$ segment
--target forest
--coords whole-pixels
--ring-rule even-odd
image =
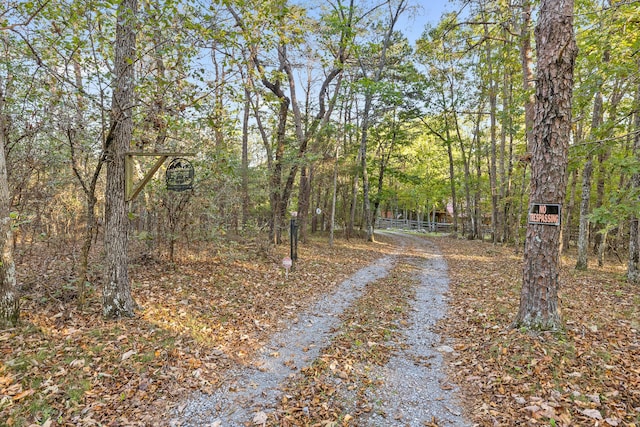
[[[624,279],[634,285],[640,281],[640,2],[633,0],[575,0],[572,23],[577,50],[573,67],[569,137],[562,200],[531,199],[536,113],[536,87],[540,53],[535,32],[541,2],[530,0],[451,0],[443,15],[415,31],[426,5],[412,0],[158,0],[3,0],[0,14],[0,327],[14,328],[25,311],[38,310],[37,300],[50,298],[109,319],[132,318],[140,306],[130,288],[143,280],[128,267],[176,269],[209,251],[214,258],[226,251],[241,260],[240,245],[272,260],[288,251],[291,224],[295,221],[301,248],[316,252],[319,238],[341,254],[342,244],[375,245],[376,220],[380,218],[446,223],[451,235],[468,241],[479,240],[523,254],[530,218],[544,218],[545,211],[531,211],[532,204],[553,202],[560,254],[572,253],[572,267],[578,271],[624,265]],[[186,185],[171,186],[170,173],[184,167],[178,180]],[[556,180],[555,167],[548,167],[548,180]],[[56,283],[43,284],[56,275]]]
[[[291,4],[281,1],[200,4],[199,2],[141,2],[135,9],[127,77],[129,144],[123,151],[130,154],[131,180],[140,181],[156,160],[152,153],[187,153],[196,171],[193,189],[182,193],[168,192],[157,176],[126,206],[133,236],[157,252],[167,248],[171,259],[176,240],[208,239],[227,234],[268,230],[270,242],[280,243],[291,211],[297,212],[301,241],[311,232],[337,229],[349,236],[362,229],[370,240],[377,215],[427,220],[437,212],[447,212],[454,231],[471,239],[487,237],[496,242],[522,242],[529,200],[527,132],[532,126],[535,56],[531,2],[464,2],[411,43],[398,25],[401,16],[412,17],[420,6],[402,2]],[[116,15],[129,20],[117,2],[48,2],[8,2],[2,15],[3,49],[0,103],[8,189],[3,202],[3,217],[9,216],[14,250],[51,240],[85,241],[79,255],[84,270],[92,238],[104,221],[106,177],[102,172],[114,131],[116,103],[121,96],[114,54],[118,54]],[[638,259],[635,237],[638,124],[638,19],[636,2],[576,2],[575,24],[579,55],[576,59],[568,190],[562,214],[563,248],[578,246],[578,268],[586,268],[589,258],[601,265],[607,253],[622,259],[631,251],[630,277],[635,281]]]

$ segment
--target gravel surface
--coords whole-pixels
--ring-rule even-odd
[[[433,422],[440,426],[469,426],[455,400],[455,388],[447,382],[447,378],[442,369],[443,361],[442,353],[448,353],[454,351],[450,347],[441,344],[441,337],[432,330],[438,320],[446,315],[446,303],[445,294],[448,289],[447,264],[435,245],[423,239],[408,236],[418,248],[419,255],[410,257],[406,260],[417,267],[420,283],[417,289],[408,327],[404,331],[404,339],[399,349],[382,371],[378,373],[383,385],[375,389],[371,401],[379,402],[367,420],[362,420],[359,424],[369,426],[424,426],[426,422]]]
[[[369,283],[386,276],[398,260],[398,255],[382,257],[357,272],[338,286],[334,292],[328,294],[286,330],[274,335],[269,344],[264,347],[252,365],[230,372],[224,385],[211,395],[194,395],[179,411],[169,423],[173,426],[192,426],[231,427],[262,424],[279,400],[279,388],[289,377],[297,374],[301,368],[310,365],[319,355],[321,349],[330,343],[332,330],[339,324],[339,315],[362,294],[364,287]],[[384,385],[375,392],[379,406],[365,419],[356,420],[359,426],[425,426],[424,422],[437,420],[438,425],[467,426],[453,398],[453,388],[445,384],[446,378],[441,371],[442,357],[436,348],[441,338],[430,330],[446,311],[446,303],[443,295],[448,286],[445,261],[439,254],[436,247],[422,239],[406,235],[400,238],[398,252],[403,252],[405,244],[420,245],[422,256],[409,257],[407,261],[418,264],[421,284],[417,291],[409,326],[404,330],[406,350],[399,351],[378,375]]]
[[[280,393],[278,388],[290,375],[294,375],[301,367],[308,366],[318,356],[321,349],[330,343],[332,328],[338,325],[338,316],[355,300],[360,296],[366,284],[386,276],[394,264],[395,257],[384,257],[359,270],[351,277],[340,284],[336,291],[325,296],[308,312],[298,317],[298,321],[287,329],[275,335],[268,345],[264,347],[253,365],[230,373],[228,382],[211,395],[196,395],[182,410],[178,416],[171,424],[175,426],[214,426],[229,427],[242,426],[247,422],[259,421],[265,414],[271,411],[278,400]]]

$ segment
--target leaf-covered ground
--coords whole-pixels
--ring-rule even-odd
[[[59,425],[71,426],[111,425],[166,425],[166,415],[186,395],[194,390],[210,391],[218,384],[228,367],[246,362],[268,337],[327,291],[386,250],[385,244],[368,245],[360,240],[337,241],[334,248],[329,248],[324,238],[300,246],[296,272],[285,277],[281,262],[289,248],[285,245],[265,252],[263,245],[252,242],[192,245],[182,250],[175,266],[148,256],[137,257],[130,270],[134,297],[141,308],[137,318],[109,322],[101,317],[99,292],[90,288],[88,306],[82,313],[77,309],[73,280],[73,258],[65,253],[65,246],[38,247],[16,254],[20,285],[23,293],[21,323],[18,327],[0,332],[0,426]],[[100,273],[99,265],[95,265],[95,277]]]
[[[0,426],[61,425],[166,425],[166,416],[193,390],[211,391],[222,381],[228,368],[248,362],[269,337],[344,278],[390,249],[389,243],[338,242],[332,250],[322,238],[300,246],[297,271],[285,279],[281,264],[287,245],[270,252],[250,241],[183,247],[174,266],[152,257],[138,257],[131,269],[134,296],[140,307],[139,318],[105,322],[101,317],[98,291],[91,289],[89,306],[82,313],[76,309],[73,276],[74,259],[65,246],[35,247],[17,254],[22,292],[22,322],[17,328],[0,331]],[[518,307],[521,257],[512,248],[440,237],[435,240],[447,259],[451,281],[448,317],[439,324],[439,334],[448,337],[455,352],[448,358],[450,375],[463,392],[461,399],[472,420],[482,426],[545,425],[640,425],[640,289],[624,282],[622,266],[576,272],[571,258],[564,258],[561,301],[567,331],[556,334],[531,334],[509,327]],[[358,416],[372,409],[366,389],[377,386],[368,371],[385,362],[394,347],[395,330],[403,324],[412,294],[411,270],[402,265],[372,287],[345,313],[333,343],[299,380],[288,384],[279,407],[279,419],[266,420],[274,425],[357,425]]]
[[[465,403],[474,421],[483,426],[546,425],[557,426],[640,426],[640,287],[628,284],[624,279],[624,268],[618,262],[602,269],[592,265],[590,271],[575,271],[575,258],[570,255],[562,258],[560,303],[566,327],[564,332],[534,334],[510,328],[519,304],[522,255],[515,255],[513,247],[503,247],[475,241],[440,239],[438,243],[449,264],[450,286],[450,310],[446,320],[440,323],[440,333],[452,337],[456,352],[450,359],[450,376],[463,390]]]

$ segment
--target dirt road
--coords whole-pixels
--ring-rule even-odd
[[[350,425],[375,426],[422,426],[432,423],[442,426],[461,426],[470,425],[463,417],[455,398],[455,388],[450,386],[443,371],[443,353],[452,351],[433,330],[434,324],[446,314],[446,295],[448,289],[447,266],[435,245],[427,239],[400,233],[384,232],[397,243],[393,254],[376,260],[343,282],[332,293],[327,294],[308,311],[299,315],[297,322],[274,336],[250,365],[230,372],[224,385],[211,395],[196,395],[183,405],[170,423],[174,426],[230,426],[261,425],[266,422],[270,412],[274,411],[282,393],[282,384],[300,374],[301,368],[311,365],[321,352],[331,341],[333,334],[340,322],[339,316],[348,307],[360,298],[366,286],[388,275],[403,262],[411,265],[417,276],[417,285],[408,322],[404,322],[400,328],[401,338],[397,350],[385,366],[375,373],[377,386],[368,389],[369,399],[375,402],[374,409],[349,420]]]

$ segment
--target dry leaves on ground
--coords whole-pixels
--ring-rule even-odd
[[[387,249],[384,244],[369,245],[360,241],[339,242],[333,250],[324,241],[316,240],[300,247],[298,268],[286,281],[280,264],[288,249],[285,245],[266,255],[249,242],[191,246],[173,266],[146,256],[131,268],[134,297],[141,307],[138,318],[107,322],[101,317],[97,290],[90,289],[91,304],[83,313],[76,310],[72,258],[60,248],[34,248],[32,254],[17,254],[23,296],[21,326],[0,332],[0,425],[19,426],[161,425],[163,417],[192,390],[214,390],[229,367],[245,364],[269,337],[343,279]],[[623,281],[623,268],[613,267],[576,272],[571,257],[563,261],[561,303],[567,330],[562,333],[533,334],[510,328],[519,300],[521,255],[515,255],[512,248],[440,237],[436,241],[447,258],[450,277],[450,309],[438,332],[452,340],[453,353],[449,359],[450,373],[459,386],[470,418],[482,426],[544,425],[640,426],[640,289]],[[335,339],[312,366],[304,370],[302,380],[288,384],[277,412],[255,420],[261,424],[338,426],[353,424],[359,415],[372,409],[365,388],[377,386],[371,371],[386,361],[396,345],[394,339],[412,293],[410,268],[406,265],[367,287],[362,298],[345,313]]]
[[[30,247],[30,253],[17,253],[19,278],[23,293],[21,325],[0,333],[0,425],[13,426],[45,425],[88,426],[162,425],[164,418],[182,397],[194,390],[209,391],[216,387],[229,367],[247,362],[267,338],[322,295],[361,267],[380,255],[386,246],[379,244],[373,248],[360,240],[336,241],[334,248],[329,248],[325,239],[316,239],[299,246],[299,259],[295,271],[285,278],[281,262],[289,249],[285,244],[265,254],[254,242],[227,242],[215,245],[202,242],[181,251],[181,256],[175,266],[146,255],[130,267],[133,295],[140,307],[138,318],[110,321],[102,319],[98,292],[94,287],[89,289],[90,305],[82,312],[76,309],[72,258],[62,247]],[[94,276],[98,276],[101,267],[96,264]]]
[[[302,376],[294,379],[283,387],[283,396],[277,410],[270,415],[270,426],[346,426],[362,415],[375,409],[368,390],[377,386],[377,369],[385,365],[398,344],[400,336],[398,330],[406,321],[406,311],[415,292],[415,273],[409,264],[399,262],[390,274],[367,285],[362,296],[340,316],[341,322],[330,345],[322,350],[320,356],[311,366],[302,369]]]
[[[571,426],[640,426],[640,288],[627,283],[623,278],[624,266],[614,265],[603,268],[593,267],[588,271],[575,271],[575,258],[565,255],[561,275],[560,304],[567,329],[560,333],[531,333],[510,328],[518,308],[522,274],[521,267],[522,255],[515,255],[513,247],[501,247],[481,242],[445,238],[437,240],[448,262],[450,279],[450,312],[439,325],[442,334],[452,337],[456,352],[450,360],[450,373],[462,390],[463,400],[475,421],[484,426],[544,425]]]

